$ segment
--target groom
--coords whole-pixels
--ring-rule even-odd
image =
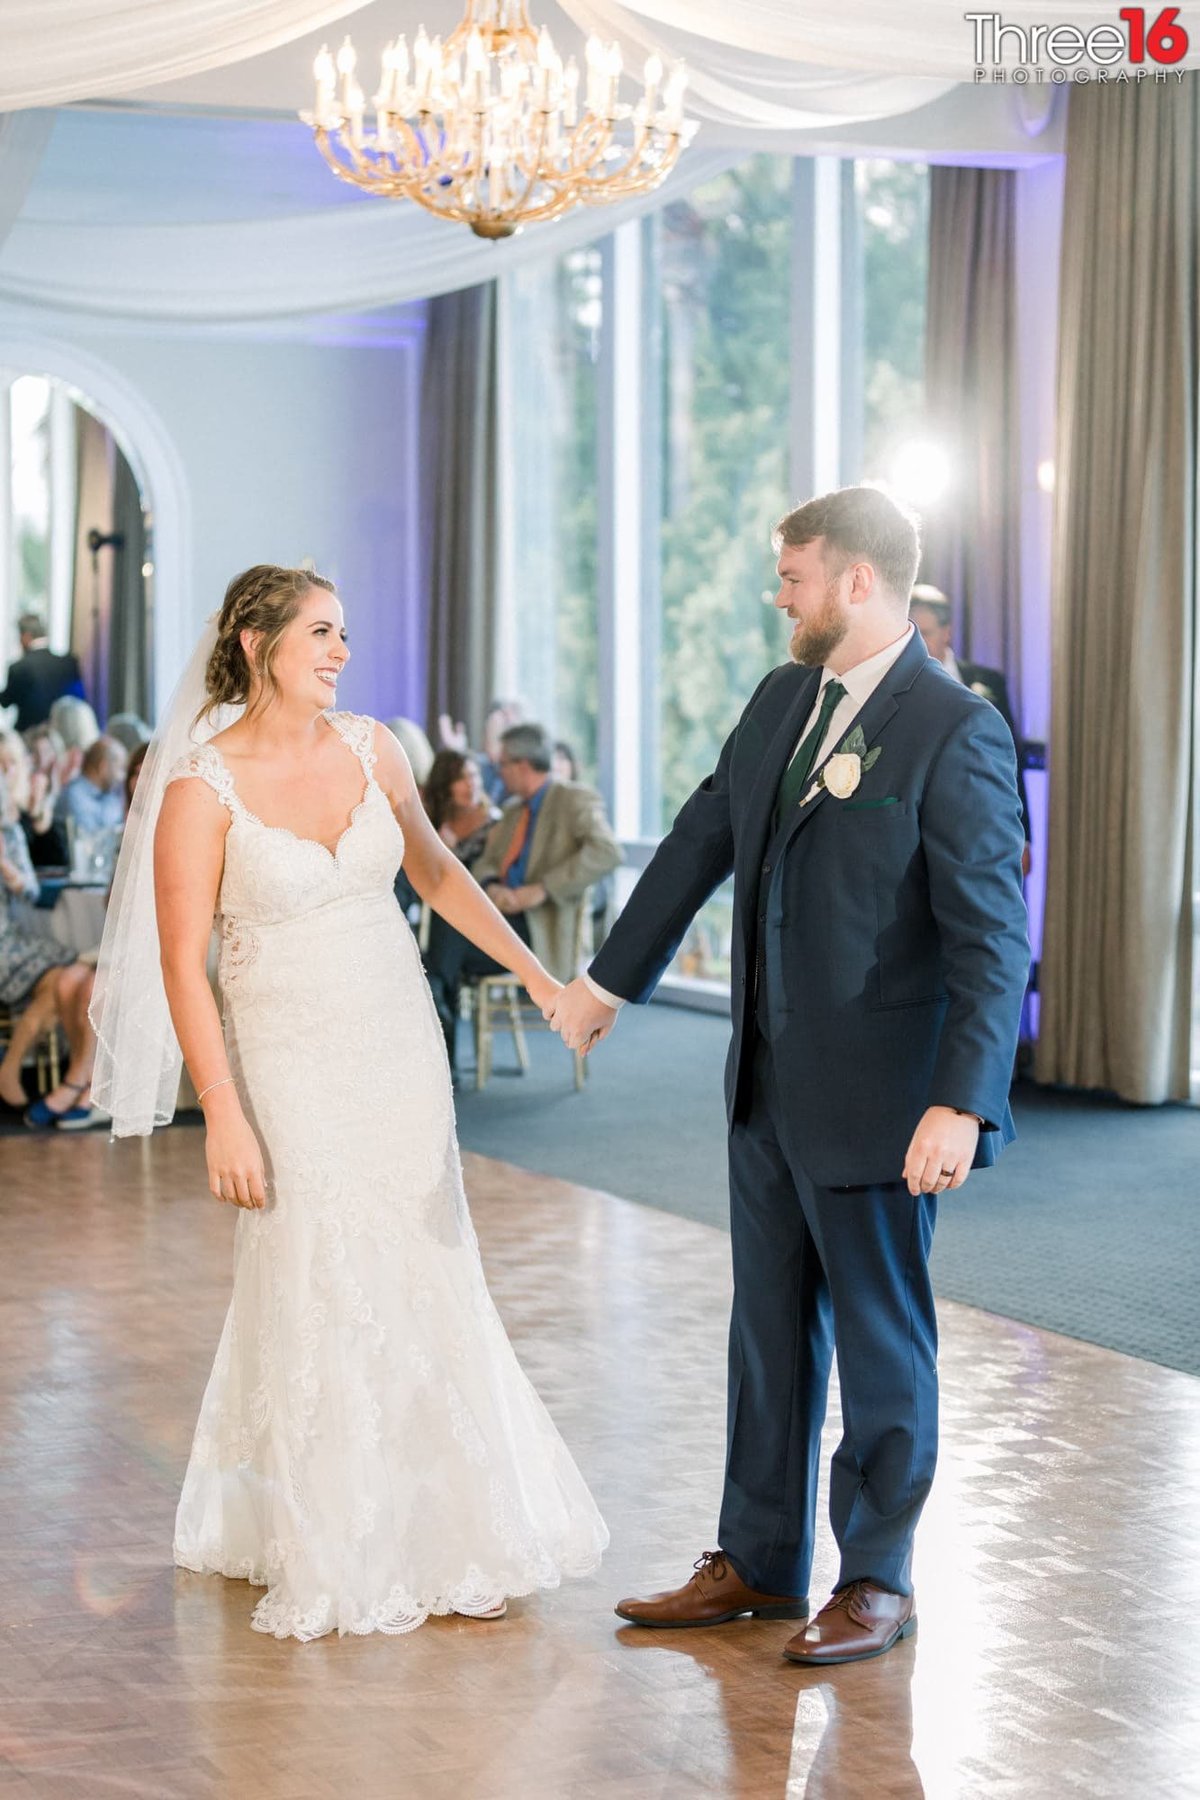
[[[878,1656],[916,1628],[911,1566],[914,1532],[934,1474],[937,1443],[936,1316],[927,1263],[939,1196],[994,1160],[1014,1133],[1007,1099],[1029,959],[1020,875],[1023,840],[1012,737],[1001,716],[932,661],[906,613],[920,553],[914,520],[879,490],[857,486],[812,499],[784,518],[776,530],[778,607],[792,621],[791,665],[774,669],[757,688],[715,766],[680,811],[587,974],[561,993],[551,1018],[571,1048],[608,1034],[622,1000],[647,1001],[699,908],[732,871],[735,891],[732,963],[733,1039],[726,1068],[734,1296],[729,1345],[727,1458],[718,1552],[704,1553],[682,1587],[616,1607],[633,1624],[662,1627],[716,1625],[743,1615],[807,1619],[820,1442],[832,1356],[837,1355],[844,1431],[831,1470],[830,1515],[841,1567],[832,1600],[786,1645],[785,1656],[809,1666]]]

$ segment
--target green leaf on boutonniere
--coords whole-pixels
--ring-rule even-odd
[[[865,773],[873,767],[880,754],[880,747],[876,746],[868,752],[865,735],[861,726],[856,725],[841,744],[838,754],[859,756],[861,764],[861,772]]]

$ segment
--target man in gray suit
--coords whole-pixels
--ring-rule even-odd
[[[820,1442],[831,1362],[836,1347],[844,1432],[831,1469],[830,1518],[842,1565],[831,1601],[785,1646],[788,1659],[811,1667],[883,1654],[917,1625],[911,1570],[914,1531],[933,1478],[937,1443],[936,1319],[928,1266],[939,1197],[994,1161],[1013,1134],[1008,1094],[1029,957],[1019,869],[1023,842],[1012,735],[998,712],[934,662],[907,615],[920,550],[914,520],[880,491],[860,486],[812,499],[779,523],[776,606],[792,621],[791,660],[760,683],[710,775],[685,804],[587,973],[559,996],[550,1014],[569,1046],[585,1046],[610,1031],[622,1001],[647,1001],[699,907],[733,873],[732,1040],[726,1073],[734,1297],[729,1346],[726,1478],[716,1552],[705,1552],[682,1587],[619,1603],[620,1616],[646,1628],[715,1626],[743,1615],[808,1619]]]
[[[510,726],[499,739],[497,765],[510,797],[471,872],[552,975],[565,982],[574,978],[581,912],[588,888],[620,865],[621,855],[598,792],[582,784],[555,780],[551,773],[552,740],[541,724],[525,723]],[[424,959],[454,1068],[458,986],[464,978],[497,972],[499,967],[435,914]]]

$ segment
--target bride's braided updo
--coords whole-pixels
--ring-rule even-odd
[[[306,593],[317,587],[336,594],[334,583],[310,570],[263,564],[253,566],[229,582],[217,623],[217,639],[207,664],[205,682],[207,699],[199,717],[210,715],[219,705],[247,703],[256,675],[262,698],[274,698],[279,692],[272,668],[275,653],[282,635],[297,614]],[[262,633],[255,649],[253,668],[239,639],[245,630]]]

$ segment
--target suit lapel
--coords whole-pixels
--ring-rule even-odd
[[[839,734],[812,773],[811,781],[815,782],[830,756],[836,753],[841,742],[857,728],[862,730],[868,750],[872,748],[898,710],[901,701],[928,660],[928,653],[919,634],[914,630],[911,640],[847,729]],[[782,848],[786,849],[800,829],[807,824],[829,797],[827,789],[823,785],[809,802],[797,807],[792,822],[786,827]]]
[[[817,698],[822,673],[821,669],[797,669],[795,691],[775,733],[769,742],[749,797],[746,828],[743,839],[746,872],[756,872],[771,833],[771,821],[782,777]]]

